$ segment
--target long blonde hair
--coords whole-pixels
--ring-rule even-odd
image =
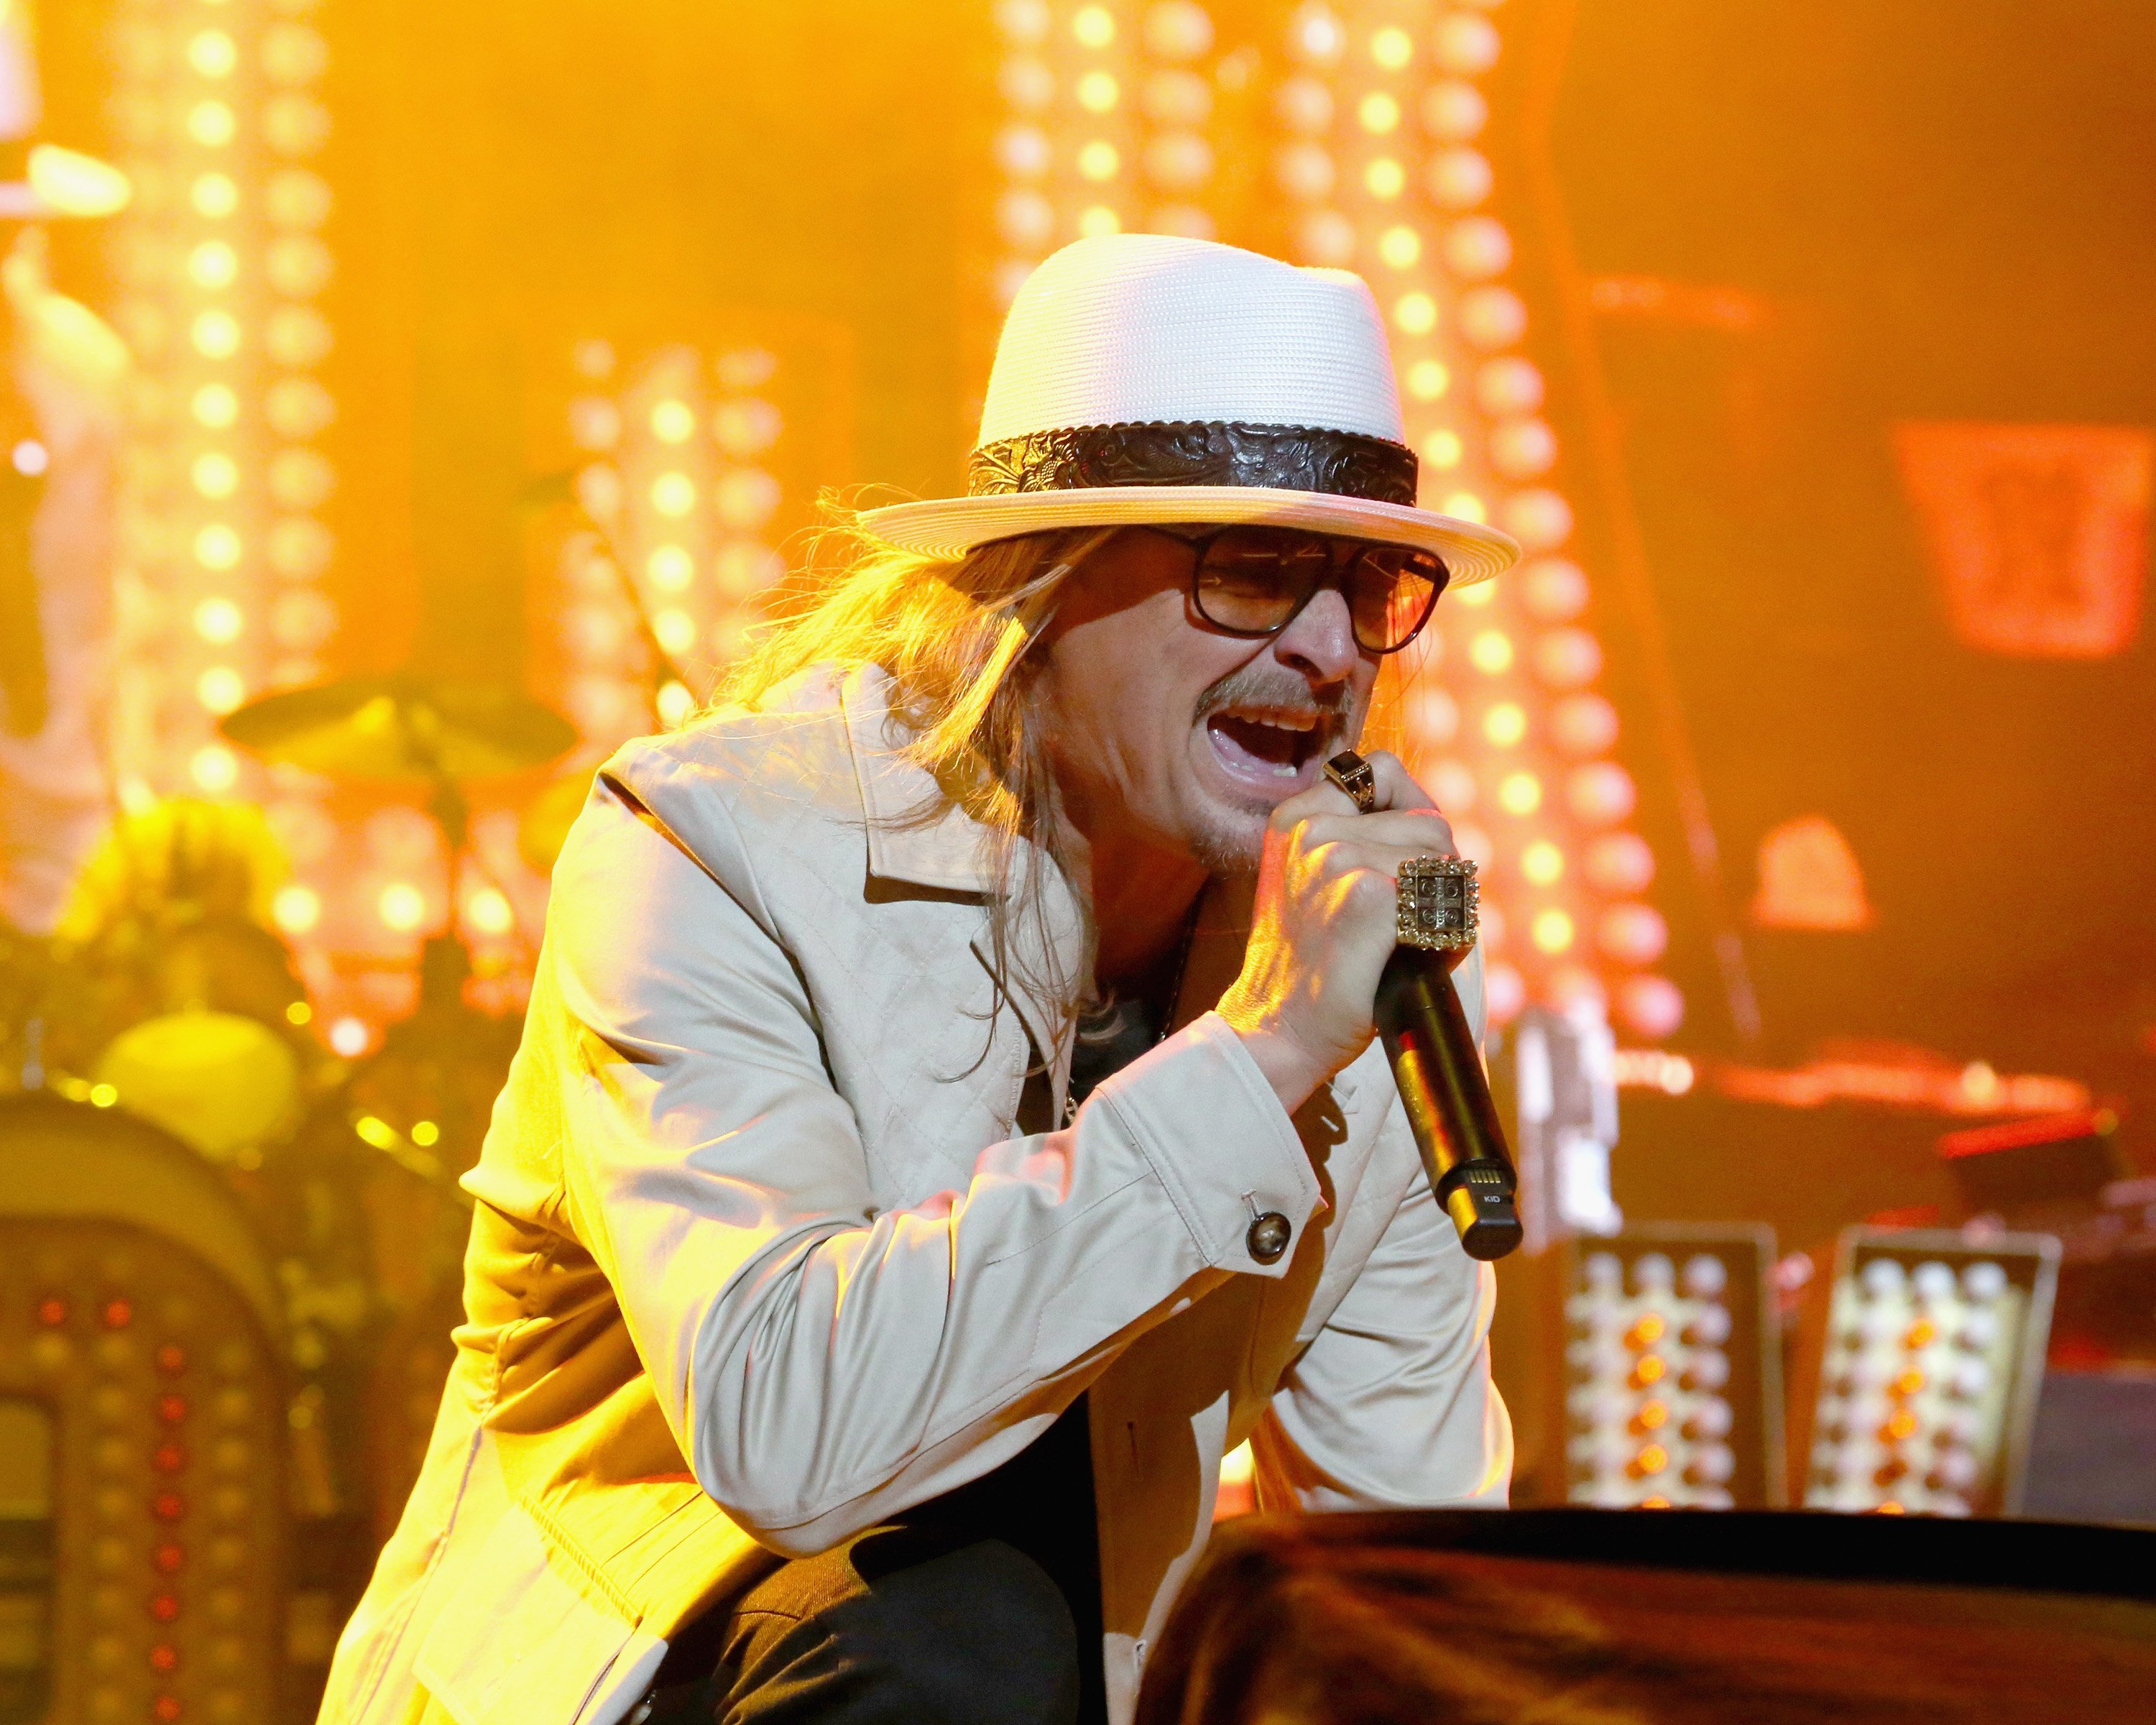
[[[755,709],[796,675],[823,665],[845,673],[873,664],[891,677],[891,711],[910,737],[901,752],[931,776],[942,796],[900,818],[925,825],[953,803],[985,829],[993,891],[988,909],[998,1009],[1014,981],[1065,1012],[1074,1009],[1083,979],[1055,973],[1055,944],[1045,937],[1045,876],[1035,868],[1017,882],[1022,852],[1031,845],[1067,875],[1067,861],[1059,840],[1055,783],[1034,701],[1038,664],[1027,651],[1052,618],[1063,580],[1116,530],[1091,528],[996,541],[952,558],[898,550],[840,521],[818,535],[808,568],[791,585],[776,619],[716,691],[719,702]],[[1021,918],[1032,921],[1051,973],[1013,977],[1011,933]]]

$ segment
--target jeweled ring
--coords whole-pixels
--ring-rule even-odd
[[[1344,751],[1327,761],[1323,770],[1326,779],[1353,799],[1359,813],[1368,814],[1373,810],[1378,795],[1374,770],[1363,757],[1353,751]]]
[[[1397,939],[1400,944],[1435,951],[1459,951],[1474,946],[1479,933],[1479,891],[1475,862],[1460,858],[1424,856],[1403,860],[1397,873]]]

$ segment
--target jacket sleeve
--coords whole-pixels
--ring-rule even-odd
[[[1510,1420],[1490,1373],[1489,1330],[1496,1293],[1494,1270],[1466,1257],[1450,1219],[1435,1201],[1402,1108],[1395,1097],[1381,1127],[1377,1158],[1413,1168],[1403,1196],[1359,1275],[1320,1331],[1285,1374],[1253,1440],[1261,1506],[1314,1511],[1505,1505],[1513,1461]],[[1480,1042],[1486,1016],[1484,973],[1479,948],[1453,978]],[[1374,1081],[1391,1089],[1390,1076],[1378,1065]]]
[[[1285,1374],[1253,1439],[1260,1503],[1265,1508],[1315,1511],[1505,1506],[1509,1488],[1513,1448],[1509,1417],[1491,1376],[1488,1333],[1496,1286],[1492,1268],[1468,1259],[1419,1168],[1359,1276],[1319,1332]],[[1383,1130],[1407,1132],[1398,1111]]]
[[[608,1276],[661,1407],[702,1488],[738,1523],[782,1553],[808,1554],[988,1470],[1025,1446],[1132,1337],[1235,1273],[1278,1275],[1246,1254],[1250,1193],[1301,1228],[1318,1203],[1318,1187],[1292,1126],[1233,1031],[1209,1014],[1102,1085],[1064,1131],[981,1147],[969,1184],[912,1208],[878,1210],[855,1119],[826,1072],[812,1003],[786,951],[732,891],[604,779],[563,850],[511,1109],[515,1129],[557,1134],[565,1224]],[[484,1161],[472,1189],[488,1197]]]

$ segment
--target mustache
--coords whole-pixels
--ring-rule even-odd
[[[1268,707],[1305,711],[1337,721],[1347,714],[1351,693],[1344,682],[1322,694],[1313,691],[1306,679],[1274,661],[1255,660],[1236,669],[1203,691],[1194,705],[1194,717],[1199,722],[1224,709],[1238,706]]]

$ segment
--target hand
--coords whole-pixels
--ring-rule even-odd
[[[1269,823],[1256,886],[1252,928],[1242,971],[1217,1009],[1240,1035],[1291,1114],[1318,1087],[1360,1055],[1375,1034],[1372,1009],[1380,975],[1397,942],[1397,869],[1406,859],[1456,855],[1450,824],[1394,756],[1377,751],[1366,757],[1376,777],[1375,807],[1367,814],[1327,781],[1278,805]]]

